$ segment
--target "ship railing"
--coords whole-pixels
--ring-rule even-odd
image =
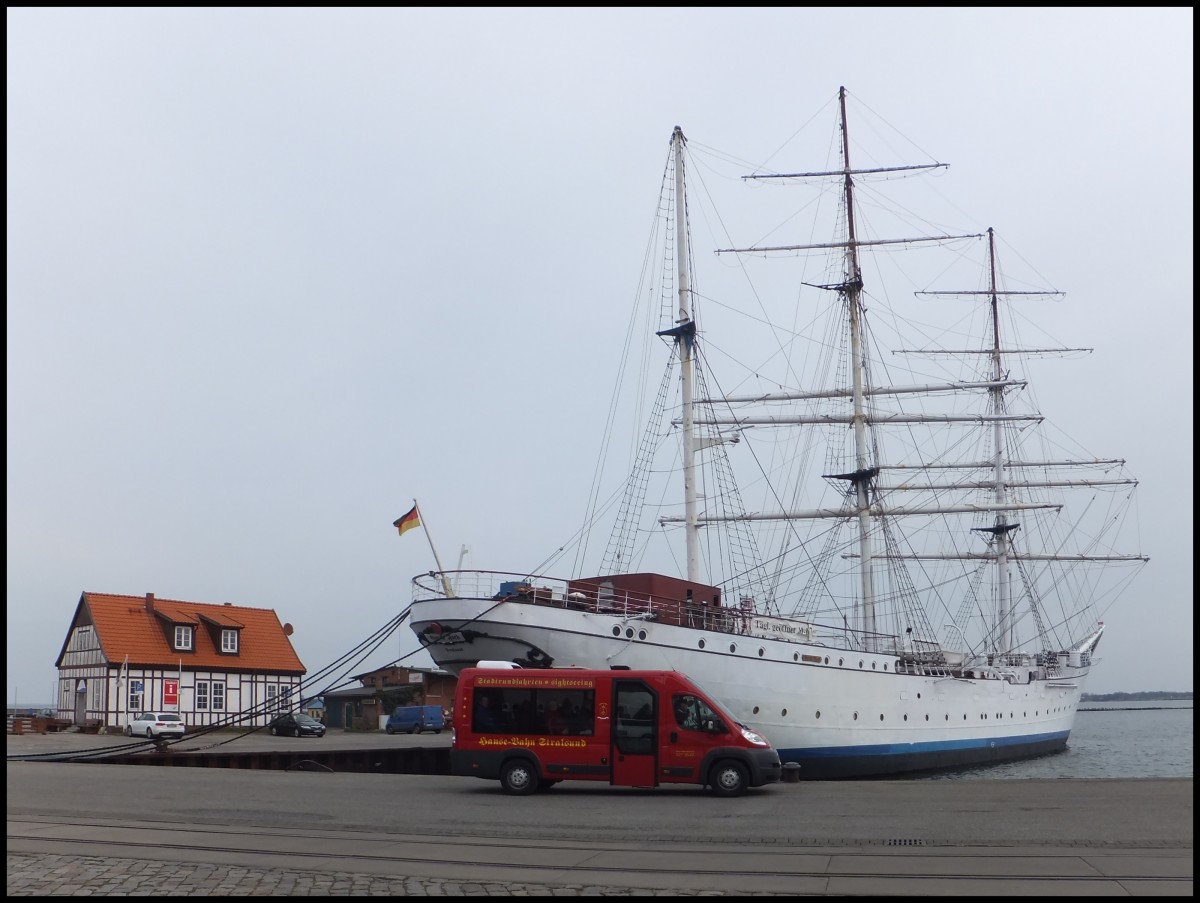
[[[940,677],[954,676],[961,672],[959,668],[943,661],[907,659],[902,658],[897,660],[895,667],[895,673],[923,676]]]
[[[526,574],[475,570],[456,570],[452,571],[432,571],[412,578],[412,597],[414,602],[449,597],[487,600],[527,595],[530,601],[568,607],[568,581],[557,578]]]
[[[1034,656],[1026,653],[1005,653],[995,657],[994,662],[998,667],[1010,669],[1024,669],[1035,667],[1037,663]]]
[[[739,626],[739,613],[730,609],[659,598],[647,594],[621,590],[572,589],[572,581],[540,575],[471,570],[422,573],[412,579],[413,601],[450,597],[517,602],[592,612],[625,618],[704,627],[733,633]]]
[[[736,607],[709,604],[703,601],[670,599],[621,589],[572,588],[573,581],[541,575],[477,570],[430,571],[412,578],[412,598],[415,602],[448,597],[526,603],[542,606],[583,611],[631,620],[650,621],[733,635],[775,639],[798,644],[826,645],[830,639],[836,646],[864,651],[897,648],[898,638],[893,634],[874,633],[794,618],[767,617],[742,604]],[[796,627],[796,631],[757,631],[752,624],[756,618],[776,624],[785,622]],[[924,662],[929,658],[929,650],[920,649],[918,658]]]
[[[965,677],[977,679],[992,680],[1002,680],[1012,684],[1022,684],[1029,683],[1038,673],[1038,667],[1027,662],[1023,667],[1016,663],[1006,665],[997,663],[989,662],[990,656],[982,656],[968,662],[962,667],[961,672]]]

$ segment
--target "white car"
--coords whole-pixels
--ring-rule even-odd
[[[183,738],[187,727],[177,713],[142,712],[128,722],[124,732],[128,736],[143,736],[154,739],[162,737]]]

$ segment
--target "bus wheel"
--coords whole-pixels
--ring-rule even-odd
[[[503,789],[508,793],[514,795],[527,795],[533,793],[539,786],[538,778],[532,767],[526,760],[514,759],[506,763],[501,770],[500,781]]]
[[[710,774],[711,791],[716,795],[726,797],[738,796],[744,793],[748,786],[749,780],[746,768],[739,762],[732,760],[725,760],[716,764]]]

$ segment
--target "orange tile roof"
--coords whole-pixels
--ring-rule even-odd
[[[201,611],[197,612],[200,619],[223,627],[242,628],[246,625],[223,612],[217,613],[212,613]]]
[[[132,666],[178,666],[181,659],[189,669],[208,668],[230,671],[250,671],[304,674],[305,670],[274,610],[228,605],[218,605],[153,598],[153,614],[147,607],[148,597],[83,592],[80,599],[77,623],[81,614],[89,614],[102,650],[109,663],[122,663],[127,655]],[[239,628],[238,654],[221,653],[214,643],[212,634],[202,620],[209,623]],[[194,651],[175,651],[169,638],[174,634],[169,626],[174,623],[194,625]]]

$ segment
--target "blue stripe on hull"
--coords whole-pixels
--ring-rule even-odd
[[[779,750],[781,762],[798,762],[801,766],[800,776],[802,780],[831,780],[847,778],[880,777],[912,772],[945,770],[1031,758],[1060,751],[1066,747],[1069,731],[1044,734],[990,738],[968,741],[947,741],[913,744],[886,744],[882,745]]]

